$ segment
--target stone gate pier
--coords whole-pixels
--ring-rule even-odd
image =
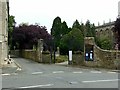
[[[85,56],[84,61],[85,66],[99,67],[104,68],[119,69],[120,65],[120,51],[116,50],[104,50],[99,47],[95,44],[94,37],[85,37],[84,41],[85,39],[84,52],[84,58]],[[89,58],[86,58],[87,57]]]

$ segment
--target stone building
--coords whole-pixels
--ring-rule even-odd
[[[109,39],[111,41],[113,49],[114,47],[116,42],[114,34],[114,22],[115,24],[114,20],[113,22],[106,23],[100,26],[97,26],[95,32],[96,30],[96,36],[98,39],[103,38]]]
[[[0,66],[1,68],[4,63],[4,61],[8,56],[8,10],[9,12],[8,8],[9,9],[8,5],[9,7],[8,3],[9,5],[8,0],[0,0]]]
[[[114,27],[115,21],[112,22],[106,23],[105,23],[102,25],[96,27],[96,37],[100,39],[101,38],[109,38],[107,39],[111,40],[112,46],[114,50],[116,43],[117,42],[115,38],[116,34],[115,35],[114,29],[115,25]],[[120,18],[120,0],[118,3],[118,18]]]
[[[102,25],[96,27],[96,36],[99,37],[103,36],[107,37],[111,37],[111,35],[114,35],[112,33],[114,29],[114,23],[116,22],[108,22],[110,23],[106,23]]]

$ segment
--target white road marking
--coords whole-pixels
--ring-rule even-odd
[[[116,74],[118,72],[108,72],[106,73],[111,73]]]
[[[53,73],[64,73],[64,71],[53,71]]]
[[[120,80],[120,79],[110,79],[108,80],[98,80],[86,81],[82,81],[82,83],[88,83],[101,82],[105,82],[116,81]]]
[[[70,84],[77,84],[79,82],[70,82]]]
[[[91,73],[103,73],[100,71],[91,71]]]
[[[39,85],[31,86],[19,87],[17,87],[21,89],[30,88],[35,88],[40,87],[51,86],[55,84],[46,84],[44,85]]]
[[[84,73],[81,71],[77,72],[72,72],[78,74],[76,73],[80,74],[78,73]]]
[[[120,70],[112,70],[112,72],[120,72]]]
[[[34,72],[31,74],[42,74],[44,72]]]
[[[22,69],[21,68],[17,68],[17,71],[21,71]]]
[[[2,74],[2,76],[8,76],[12,74],[7,73],[9,74],[5,73],[7,74]]]

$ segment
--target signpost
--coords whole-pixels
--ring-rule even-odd
[[[69,65],[73,64],[72,63],[72,51],[69,51]]]

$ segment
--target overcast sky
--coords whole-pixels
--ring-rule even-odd
[[[118,16],[118,1],[120,1],[120,0],[10,0],[10,14],[15,16],[15,21],[16,19],[17,24],[19,24],[23,22],[28,22],[29,24],[33,24],[38,23],[42,26],[46,26],[48,30],[49,33],[54,19],[54,18],[58,16],[60,17],[62,21],[66,21],[67,25],[70,27],[71,27],[73,23],[77,18],[79,22],[83,22],[84,23],[89,19],[91,23],[95,23],[95,25],[97,25],[99,21],[101,25],[102,23],[103,25],[103,21],[108,22],[111,18],[111,21],[115,21],[117,16]]]

